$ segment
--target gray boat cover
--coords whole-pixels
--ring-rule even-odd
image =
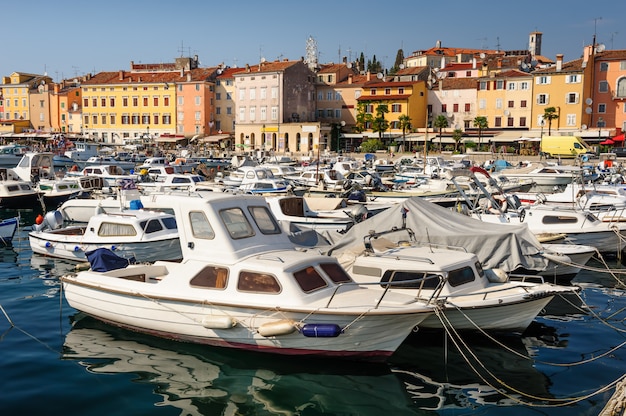
[[[315,248],[323,253],[338,257],[341,263],[345,265],[365,251],[364,238],[371,231],[380,232],[389,230],[393,227],[402,228],[406,216],[406,227],[413,230],[418,243],[444,245],[464,248],[468,252],[476,254],[484,268],[500,268],[508,272],[521,268],[529,270],[544,270],[549,262],[541,253],[544,249],[539,241],[526,225],[517,226],[509,225],[489,224],[443,207],[417,197],[413,197],[353,226],[345,233],[324,231],[322,235],[328,241],[328,245],[321,239],[310,239],[317,242]],[[407,233],[392,233],[383,237],[394,243],[407,238]]]

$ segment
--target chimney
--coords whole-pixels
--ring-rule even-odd
[[[124,78],[124,72],[125,71],[121,70],[119,72],[119,79],[121,82]]]
[[[564,55],[562,54],[557,54],[556,57],[556,71],[559,72],[562,70],[563,58]]]
[[[246,71],[246,72],[250,72],[250,65],[248,64],[247,63],[245,67]]]
[[[353,74],[351,73],[349,74],[348,75],[348,84],[352,84],[353,82]]]
[[[367,71],[366,76],[366,81],[370,81],[371,79],[371,72],[369,71]]]
[[[192,78],[191,73],[187,73],[187,82],[191,82]]]

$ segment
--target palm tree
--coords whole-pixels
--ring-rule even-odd
[[[455,153],[458,149],[458,146],[463,137],[463,133],[461,129],[455,129],[453,132],[452,137],[454,141],[455,145],[455,150],[454,148]]]
[[[476,116],[473,121],[473,125],[479,129],[479,138],[478,149],[480,150],[481,145],[482,131],[487,128],[488,128],[488,122],[486,117],[482,116]]]
[[[441,153],[442,149],[442,130],[443,128],[447,128],[449,125],[447,117],[443,115],[438,115],[434,122],[434,127],[438,128],[439,130],[439,150]]]
[[[376,109],[376,114],[372,122],[372,132],[379,132],[379,139],[382,140],[383,133],[389,129],[389,122],[385,118],[385,114],[389,112],[388,105],[386,104],[379,104]]]
[[[548,136],[552,135],[551,134],[551,128],[552,120],[558,119],[559,115],[555,107],[548,107],[544,110],[543,119],[548,120],[548,129],[549,127]]]
[[[406,139],[406,131],[411,128],[411,120],[409,116],[405,114],[403,114],[398,117],[399,126],[402,130],[403,140],[403,145],[405,145]]]

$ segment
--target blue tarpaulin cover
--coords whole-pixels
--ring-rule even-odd
[[[102,272],[124,268],[131,264],[135,263],[134,257],[130,259],[123,258],[115,254],[114,252],[107,248],[99,248],[85,253],[93,271]]]

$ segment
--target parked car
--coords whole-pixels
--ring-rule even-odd
[[[613,153],[618,157],[626,157],[626,147],[614,147],[611,151],[611,153]]]

